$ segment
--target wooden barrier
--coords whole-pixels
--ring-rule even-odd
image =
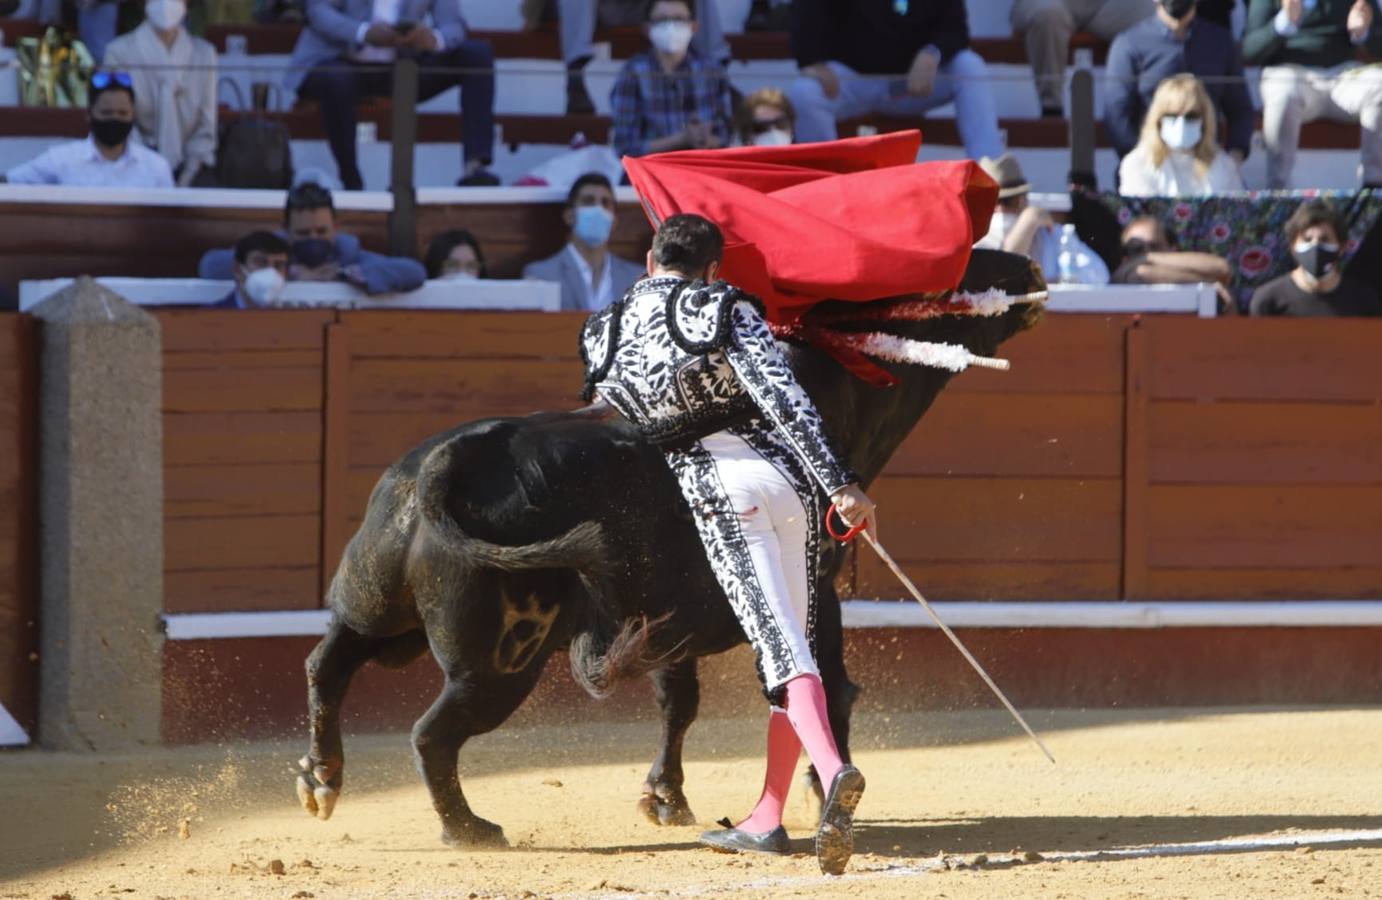
[[[37,526],[36,497],[37,423],[37,328],[27,315],[0,314],[0,705],[31,736],[35,731],[37,707]]]

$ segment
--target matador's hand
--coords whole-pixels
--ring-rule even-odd
[[[875,505],[857,484],[850,484],[834,493],[831,499],[844,522],[851,528],[862,521],[867,521],[866,530],[876,541],[878,537]]]

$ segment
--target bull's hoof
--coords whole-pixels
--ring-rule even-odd
[[[510,846],[503,832],[502,827],[492,822],[477,817],[457,825],[448,825],[444,827],[441,837],[444,844],[459,849],[504,849]]]
[[[324,821],[329,819],[339,798],[343,775],[338,767],[333,773],[324,765],[313,766],[309,757],[304,756],[299,762],[299,769],[295,781],[295,789],[300,803],[309,814]]]
[[[638,802],[638,808],[652,824],[663,826],[690,826],[696,824],[696,820],[683,793],[679,789],[669,788],[661,788],[662,795],[646,790]]]

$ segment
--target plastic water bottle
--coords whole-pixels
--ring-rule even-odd
[[[1076,232],[1074,224],[1065,224],[1061,226],[1058,252],[1058,263],[1059,275],[1058,279],[1060,283],[1075,283],[1076,251]]]

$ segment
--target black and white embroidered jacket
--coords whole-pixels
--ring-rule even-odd
[[[622,299],[589,317],[582,332],[582,356],[586,365],[585,400],[598,393],[655,444],[672,449],[734,425],[763,417],[780,432],[807,470],[828,494],[857,479],[839,461],[828,445],[819,414],[790,369],[765,320],[759,300],[722,281],[709,285],[670,276],[640,280]]]

